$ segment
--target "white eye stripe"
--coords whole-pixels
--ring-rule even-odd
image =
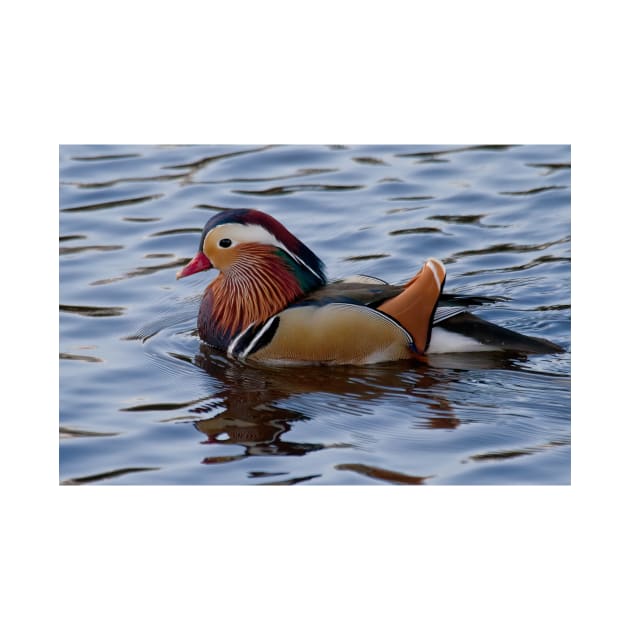
[[[280,248],[285,249],[283,245],[271,234],[265,229],[257,225],[244,225],[233,223],[235,224],[223,224],[214,228],[207,233],[203,243],[216,231],[219,230],[220,240],[227,238],[232,241],[232,246],[244,243],[253,243],[255,242],[274,245]]]
[[[289,250],[269,232],[261,226],[250,224],[224,224],[217,226],[208,232],[204,240],[204,247],[207,240],[216,230],[220,230],[219,235],[220,235],[219,244],[224,237],[232,241],[231,247],[244,243],[259,243],[272,245],[282,250],[299,264],[306,268],[315,276],[323,280],[322,274],[313,269],[308,265],[299,257]]]

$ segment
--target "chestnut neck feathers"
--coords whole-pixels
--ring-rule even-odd
[[[271,244],[252,242],[240,244],[236,260],[208,286],[203,296],[198,318],[198,327],[201,338],[215,346],[227,348],[231,339],[250,325],[261,323],[314,290],[326,284],[321,261],[299,241],[295,239],[312,257],[306,264],[301,257],[304,252],[282,249]]]

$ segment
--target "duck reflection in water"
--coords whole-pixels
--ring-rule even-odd
[[[203,460],[203,464],[221,464],[253,456],[288,455],[299,456],[326,448],[353,449],[358,445],[350,443],[320,443],[289,441],[284,438],[296,423],[309,421],[324,409],[336,408],[351,416],[357,416],[357,422],[372,409],[375,401],[393,396],[406,396],[417,400],[414,413],[422,412],[412,420],[417,428],[456,429],[460,422],[447,397],[449,382],[456,381],[458,372],[422,366],[410,361],[376,366],[342,366],[332,367],[304,366],[299,369],[282,367],[268,367],[245,365],[229,359],[203,343],[193,361],[217,383],[217,390],[207,402],[189,410],[200,415],[209,414],[193,423],[207,438],[204,443],[240,445],[245,451],[237,455],[209,456]],[[395,483],[422,483],[426,477],[417,477],[350,461],[336,465],[336,470],[349,470],[365,476]],[[504,353],[495,356],[486,353],[470,358],[470,368],[506,367],[509,360]],[[460,355],[456,364],[462,368]]]

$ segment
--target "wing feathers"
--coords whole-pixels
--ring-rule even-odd
[[[384,301],[377,309],[366,305],[344,302],[327,302],[321,299],[314,303],[309,300],[283,311],[260,325],[245,331],[230,346],[230,353],[239,359],[283,363],[371,363],[409,358],[423,354],[429,343],[433,318],[446,275],[444,265],[436,259],[430,259],[401,292]],[[454,310],[448,308],[439,314],[440,320],[452,316]]]
[[[268,334],[272,327],[263,326],[246,347],[242,342],[243,351],[235,354],[236,358],[279,363],[308,363],[355,364],[395,360],[410,358],[413,339],[404,328],[385,313],[361,305],[341,303],[334,303],[321,306],[306,305],[287,309],[272,319],[277,320],[272,337]]]

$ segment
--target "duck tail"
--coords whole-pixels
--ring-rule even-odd
[[[423,355],[430,341],[433,316],[446,278],[446,271],[444,266],[438,259],[430,258],[416,275],[405,286],[404,290],[398,295],[386,301],[377,308],[392,317],[408,331],[414,340],[415,351],[419,356]]]

